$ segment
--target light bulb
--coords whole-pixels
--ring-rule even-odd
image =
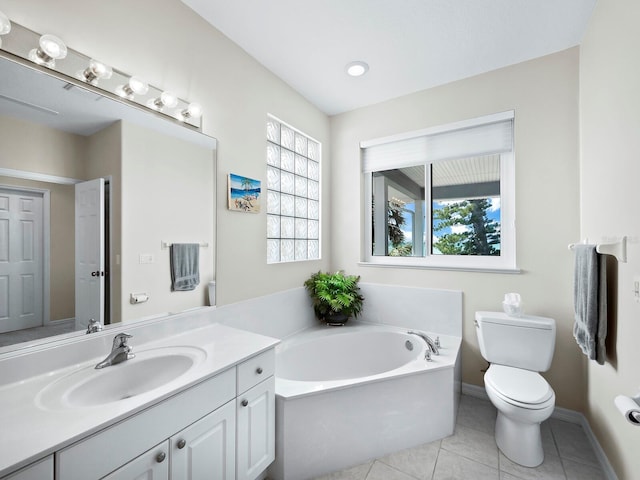
[[[51,68],[55,68],[55,60],[66,58],[67,52],[67,48],[63,41],[54,35],[46,34],[41,36],[39,42],[39,48],[33,49],[29,52],[29,59],[38,64]]]
[[[0,11],[0,35],[4,35],[9,33],[11,29],[11,23],[7,15]]]
[[[128,84],[131,89],[134,93],[139,95],[143,95],[147,93],[149,88],[148,84],[136,77],[131,77]]]
[[[354,77],[362,76],[370,69],[367,63],[360,61],[350,62],[346,67],[347,74]]]
[[[147,93],[149,88],[148,84],[136,77],[131,77],[126,85],[122,85],[117,87],[115,93],[120,96],[133,101],[134,95],[143,95]]]
[[[186,108],[176,113],[175,116],[179,121],[185,121],[190,118],[197,118],[201,117],[203,112],[202,107],[199,103],[194,102],[189,104],[188,104]]]
[[[194,102],[189,104],[186,109],[185,109],[181,112],[184,117],[187,118],[199,118],[202,114],[202,106],[199,104]]]
[[[177,97],[172,93],[166,91],[161,94],[160,98],[163,105],[169,108],[173,108],[177,105],[178,101]]]
[[[83,71],[78,73],[77,77],[93,85],[96,85],[100,79],[107,79],[111,78],[113,72],[111,67],[105,64],[95,60],[91,58],[90,62],[89,67]]]
[[[165,107],[172,108],[176,106],[178,102],[177,97],[173,94],[169,92],[165,91],[158,97],[154,99],[149,100],[147,104],[150,108],[157,110],[161,110]]]

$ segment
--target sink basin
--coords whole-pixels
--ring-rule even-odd
[[[35,399],[40,408],[51,409],[89,407],[103,405],[128,399],[164,386],[188,372],[206,357],[206,351],[195,347],[182,346],[180,347],[168,347],[137,351],[133,350],[137,357],[121,363],[100,369],[95,369],[93,365],[83,368],[54,381],[41,390]]]

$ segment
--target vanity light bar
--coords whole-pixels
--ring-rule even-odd
[[[146,109],[166,116],[200,130],[201,124],[202,108],[200,104],[180,99],[172,93],[151,86],[139,78],[115,69],[104,63],[71,49],[57,36],[49,34],[41,35],[15,23],[11,23],[9,18],[0,10],[0,35],[4,36],[4,46],[0,36],[0,49],[13,55],[50,69],[59,74],[74,78],[101,90],[117,96]],[[87,66],[78,71],[78,64]],[[33,48],[35,42],[39,45]]]

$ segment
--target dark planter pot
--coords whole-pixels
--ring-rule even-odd
[[[333,313],[325,315],[324,319],[327,325],[334,326],[341,326],[345,324],[348,320],[349,316],[342,313]]]

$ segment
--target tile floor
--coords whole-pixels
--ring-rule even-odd
[[[320,477],[315,480],[602,480],[606,478],[591,446],[581,426],[567,422],[551,419],[542,424],[542,435],[545,458],[543,464],[536,468],[526,468],[511,462],[497,448],[493,434],[496,411],[490,402],[473,397],[462,395],[454,434],[444,439],[392,454],[345,470]]]

